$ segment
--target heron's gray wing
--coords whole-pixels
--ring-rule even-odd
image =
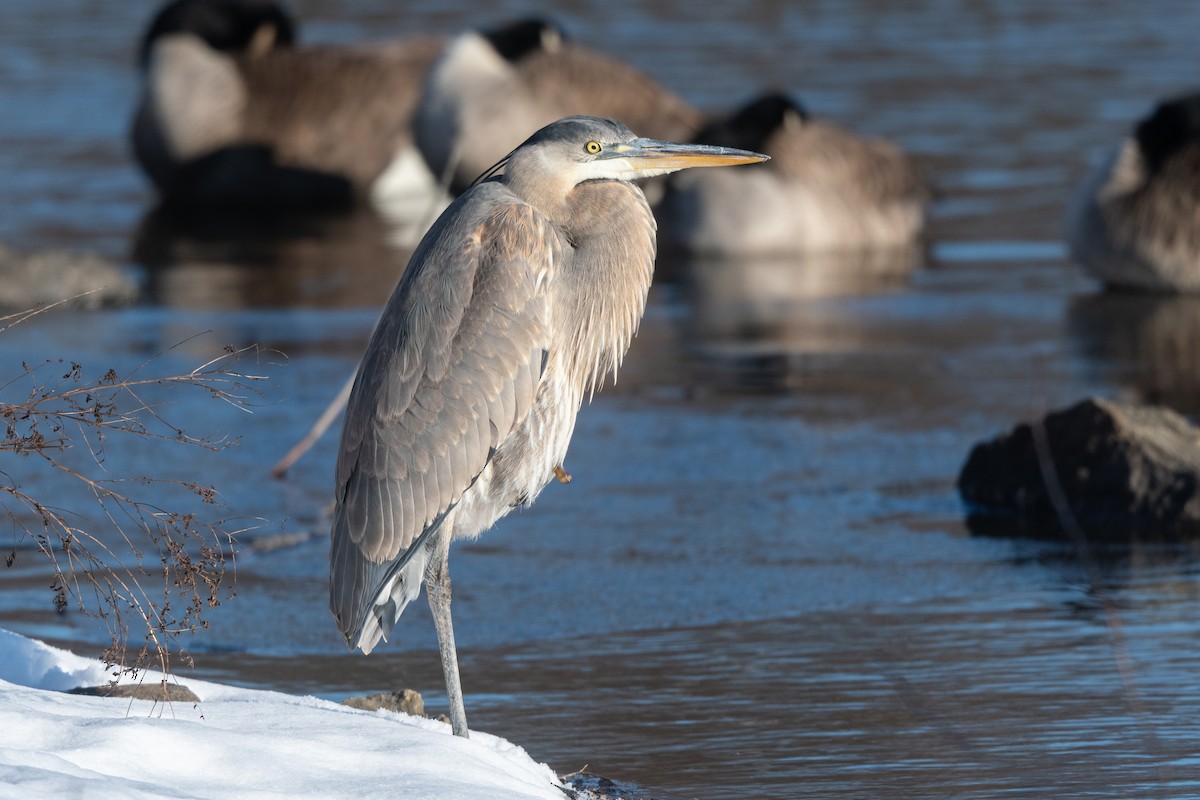
[[[386,308],[367,348],[347,409],[337,467],[335,511],[331,545],[331,608],[344,634],[353,645],[372,609],[424,534],[434,529],[486,466],[494,450],[528,413],[541,373],[548,341],[545,284],[560,254],[559,232],[540,215],[497,184],[485,184],[460,198],[425,237]]]

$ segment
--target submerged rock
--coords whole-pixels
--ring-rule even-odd
[[[1051,413],[1038,423],[1044,429],[1047,459],[1039,459],[1032,425],[1020,424],[1012,433],[975,445],[958,478],[958,489],[971,510],[968,521],[973,531],[989,533],[1061,535],[1064,529],[1042,470],[1053,469],[1067,507],[1087,536],[1113,540],[1148,534],[1171,537],[1200,535],[1200,430],[1174,411],[1159,407],[1141,406],[1091,398],[1066,409]]]
[[[82,695],[121,698],[129,698],[154,701],[191,702],[200,702],[200,698],[185,686],[171,683],[146,683],[138,684],[103,685],[71,689],[68,693]]]
[[[96,255],[53,250],[24,254],[16,253],[0,244],[0,310],[18,311],[61,301],[70,301],[75,307],[96,308],[127,305],[137,301],[141,290],[136,276],[128,270]]]
[[[560,777],[564,785],[566,793],[571,800],[659,800],[655,795],[635,785],[614,780],[585,771],[581,771]]]
[[[342,701],[343,705],[358,709],[372,711],[380,709],[417,716],[426,716],[422,695],[411,688],[397,692],[387,692],[374,694],[366,696],[353,696]]]

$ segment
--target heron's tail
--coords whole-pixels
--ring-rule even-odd
[[[367,606],[356,631],[342,629],[349,646],[360,648],[364,654],[370,654],[381,639],[386,642],[391,631],[406,606],[419,595],[427,560],[426,551],[424,546],[414,553],[405,565],[379,593],[371,604]]]
[[[359,648],[368,655],[381,639],[385,640],[407,604],[419,595],[428,557],[427,544],[430,535],[436,528],[432,526],[397,559],[382,563],[371,562],[347,536],[333,536],[331,554],[330,609],[350,649]]]

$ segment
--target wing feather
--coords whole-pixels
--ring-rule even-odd
[[[387,306],[368,346],[347,408],[337,466],[335,511],[331,545],[331,609],[348,641],[355,644],[374,608],[389,600],[382,596],[408,559],[480,475],[499,445],[529,413],[549,340],[546,322],[549,312],[540,274],[557,261],[561,234],[534,210],[515,199],[500,184],[484,184],[460,198],[426,236]],[[384,636],[394,621],[376,614]]]

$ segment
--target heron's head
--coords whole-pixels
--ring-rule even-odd
[[[173,35],[186,34],[198,37],[210,47],[223,52],[257,54],[278,46],[288,46],[294,43],[296,34],[293,19],[276,0],[175,0],[162,7],[144,34],[139,51],[139,63],[145,69],[155,42],[161,38]]]
[[[571,116],[553,123],[536,132],[489,173],[504,169],[504,182],[526,197],[533,197],[529,192],[567,192],[571,187],[590,180],[618,180],[629,181],[652,177],[694,167],[712,167],[754,163],[767,160],[767,156],[749,151],[698,144],[685,144],[638,137],[622,122],[586,116]]]
[[[1167,100],[1159,104],[1153,113],[1138,125],[1135,132],[1135,138],[1151,171],[1156,172],[1176,153],[1188,145],[1200,142],[1200,94],[1190,94]]]

